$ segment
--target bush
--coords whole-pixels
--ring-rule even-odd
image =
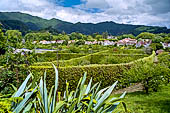
[[[141,49],[120,49],[116,47],[116,48],[111,49],[110,48],[109,53],[118,54],[145,54],[145,52]]]
[[[148,56],[146,55],[139,55],[141,54],[137,55],[132,55],[124,54],[120,55],[122,54],[118,55],[114,55],[110,54],[112,55],[102,55],[95,57],[97,56],[92,56],[93,62],[91,63],[98,64],[117,64],[124,63],[128,63],[135,60]],[[94,62],[97,58],[98,61]]]
[[[170,57],[169,53],[161,53],[163,54],[159,54],[158,57],[158,63],[165,67],[165,71],[167,71],[167,73],[165,77],[164,77],[166,81],[166,83],[169,83],[170,81]]]
[[[47,53],[40,54],[36,54],[36,55],[38,58],[38,62],[45,62],[43,61],[49,62],[56,61],[57,60],[57,56],[58,56],[58,60],[68,60],[74,58],[85,56],[86,54],[71,53],[58,53],[57,55],[57,52],[45,52]]]
[[[133,83],[142,82],[144,87],[145,92],[148,93],[151,91],[157,91],[161,85],[163,83],[164,83],[166,76],[168,73],[167,68],[159,64],[155,64],[151,63],[141,62],[142,63],[138,63],[131,67],[131,69],[126,69],[123,74],[123,76],[124,76],[128,77],[124,80],[124,83],[128,83],[125,85]]]

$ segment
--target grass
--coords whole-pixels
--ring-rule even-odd
[[[125,100],[124,100],[127,105],[127,107],[130,113],[170,113],[170,84],[166,86],[162,86],[160,90],[157,92],[153,92],[149,94],[145,94],[144,92],[138,92],[130,93],[125,96]],[[118,107],[121,109],[124,107],[120,106]]]

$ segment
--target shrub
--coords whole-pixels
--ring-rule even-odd
[[[92,56],[93,62],[92,63],[97,64],[97,63],[100,64],[117,64],[124,63],[128,63],[135,60],[148,56],[146,55],[139,55],[141,54],[137,55],[132,55],[124,54],[120,55],[122,54],[118,55],[103,55],[105,56],[100,55],[101,57],[98,56],[98,60],[99,61],[94,62],[96,60],[94,59],[97,59],[95,56]],[[100,61],[99,59],[100,57]]]
[[[166,77],[164,77],[166,81],[166,83],[169,83],[170,81],[170,55],[167,53],[161,53],[163,54],[159,54],[158,57],[158,63],[159,63],[166,68],[165,69],[164,71],[167,71]]]
[[[145,62],[141,62],[140,64],[140,62],[136,64],[129,69],[126,69],[123,74],[123,76],[126,76],[125,80],[124,78],[124,83],[127,85],[128,84],[140,82],[142,82],[144,87],[145,92],[148,93],[151,91],[157,91],[161,85],[163,83],[164,83],[167,77],[166,77],[170,71],[168,72],[166,67],[161,65],[162,64],[157,64]]]
[[[111,49],[110,48],[109,53],[118,54],[145,54],[145,52],[141,49],[120,49],[116,47],[116,48]]]
[[[43,61],[49,62],[56,61],[57,60],[57,56],[58,56],[58,60],[68,60],[74,58],[85,56],[87,54],[83,54],[69,53],[58,53],[58,54],[55,52],[45,52],[47,53],[40,54],[36,54],[36,55],[38,58],[38,62],[45,62]]]
[[[88,79],[92,77],[95,79],[92,81],[97,82],[102,81],[101,88],[105,88],[103,87],[111,85],[111,83],[116,81],[117,79],[118,81],[123,77],[119,75],[121,74],[124,67],[129,65],[114,65],[116,66],[110,65],[90,65],[88,66],[84,66],[66,67],[62,67],[58,69],[59,71],[60,78],[59,79],[60,87],[59,85],[59,89],[61,92],[63,88],[64,90],[65,84],[65,80],[67,79],[69,81],[70,85],[70,89],[74,89],[76,88],[76,84],[75,83],[80,79],[84,72],[87,72],[88,74],[87,80],[90,80]],[[36,80],[38,80],[41,78],[39,77],[43,75],[43,72],[51,73],[52,75],[54,74],[53,70],[51,66],[35,66],[34,68],[33,66],[31,71],[36,74]],[[54,81],[54,76],[47,76],[47,84],[48,82],[49,86],[53,86],[52,85]]]

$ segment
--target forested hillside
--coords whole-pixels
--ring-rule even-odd
[[[4,29],[15,29],[19,30],[24,33],[25,32],[33,31],[53,29],[53,31],[57,31],[61,32],[63,31],[67,33],[78,32],[85,34],[89,34],[98,33],[102,34],[102,33],[107,31],[109,34],[116,35],[120,35],[125,33],[128,34],[138,35],[139,34],[142,32],[161,33],[170,33],[170,29],[168,29],[165,27],[156,27],[150,26],[136,25],[120,24],[113,22],[103,22],[95,24],[89,23],[81,23],[79,22],[74,24],[56,19],[51,19],[49,20],[27,14],[16,12],[0,12],[0,21],[3,25]]]

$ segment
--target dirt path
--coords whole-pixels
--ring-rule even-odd
[[[129,87],[121,89],[118,90],[113,92],[113,94],[120,94],[126,91],[128,93],[139,91],[143,91],[143,85],[141,83],[137,83]]]

